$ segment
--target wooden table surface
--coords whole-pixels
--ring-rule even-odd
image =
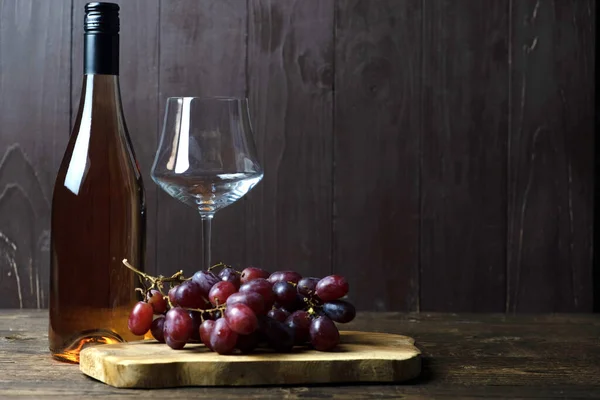
[[[333,385],[276,387],[196,388],[166,389],[157,391],[116,389],[89,378],[80,373],[77,365],[65,364],[51,359],[47,349],[47,311],[0,310],[0,399],[15,397],[106,398],[150,398],[176,399],[182,398],[239,399],[273,398],[278,399],[298,398],[373,399],[466,397],[479,398],[600,398],[600,315],[527,315],[523,316],[434,314],[359,313],[355,322],[347,325],[348,329],[397,333],[414,337],[423,353],[423,371],[420,379],[401,385]]]

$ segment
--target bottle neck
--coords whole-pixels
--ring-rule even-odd
[[[84,33],[84,74],[119,75],[119,34],[91,33]]]
[[[120,129],[114,130],[119,132],[124,129],[125,123],[123,119],[123,115],[119,84],[119,80],[117,75],[94,74],[86,74],[83,79],[82,91],[76,123],[79,130],[90,131],[93,124],[98,123],[102,123],[106,124],[110,120],[114,121]],[[92,121],[95,117],[95,122]]]

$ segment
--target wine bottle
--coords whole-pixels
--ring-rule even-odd
[[[78,113],[55,183],[52,202],[51,231],[51,263],[49,345],[52,355],[59,360],[78,362],[80,350],[86,345],[96,343],[113,343],[139,338],[131,335],[127,326],[128,314],[136,300],[135,290],[137,279],[121,262],[125,258],[138,269],[143,270],[145,237],[145,217],[144,188],[123,115],[119,85],[119,6],[111,3],[90,3],[85,6],[84,37],[84,77]]]

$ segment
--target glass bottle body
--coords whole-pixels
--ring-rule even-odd
[[[87,74],[84,78],[80,107],[68,145],[56,179],[53,196],[51,238],[51,272],[49,346],[54,357],[65,361],[78,362],[80,350],[88,343],[108,343],[139,339],[130,333],[127,327],[128,315],[137,298],[135,291],[138,281],[132,272],[121,264],[124,258],[141,270],[144,266],[145,226],[144,188],[123,117],[117,75]]]

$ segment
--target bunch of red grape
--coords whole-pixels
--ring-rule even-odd
[[[198,271],[189,279],[178,277],[177,285],[172,286],[167,295],[163,295],[160,284],[146,291],[146,299],[137,303],[131,312],[128,323],[130,331],[137,335],[144,335],[150,330],[155,339],[168,345],[174,349],[181,349],[190,341],[201,341],[208,348],[220,354],[248,353],[259,347],[267,347],[279,352],[290,352],[294,346],[309,344],[316,350],[325,351],[333,349],[339,342],[339,332],[334,322],[345,323],[354,319],[356,313],[353,305],[340,299],[348,294],[349,286],[344,276],[331,275],[324,278],[304,277],[294,271],[279,271],[271,274],[263,269],[250,267],[240,272],[226,266],[217,275],[211,271]],[[155,283],[161,279],[144,276]]]

